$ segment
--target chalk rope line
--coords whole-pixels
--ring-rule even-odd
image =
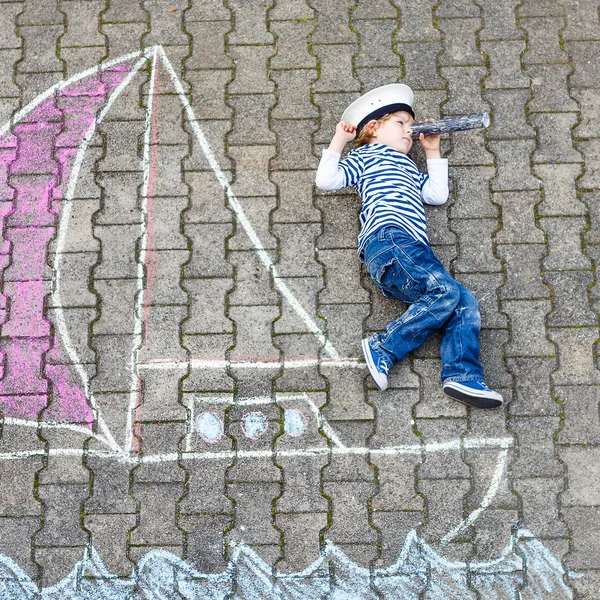
[[[332,447],[265,451],[184,452],[139,456],[132,456],[134,412],[139,399],[139,369],[157,369],[220,368],[231,366],[243,368],[267,368],[282,365],[288,368],[300,368],[323,365],[341,368],[365,368],[365,364],[354,358],[342,358],[323,332],[297,299],[280,275],[251,224],[218,163],[198,122],[180,81],[162,46],[157,45],[138,52],[125,55],[77,74],[50,87],[14,115],[0,130],[0,138],[40,104],[58,91],[76,82],[127,61],[138,59],[126,77],[111,94],[106,104],[87,131],[78,149],[62,208],[57,239],[56,261],[53,268],[53,279],[58,333],[83,385],[85,397],[95,412],[98,426],[103,435],[75,425],[7,418],[3,422],[16,426],[69,429],[93,438],[109,447],[107,451],[66,448],[0,453],[0,460],[16,460],[40,455],[81,457],[85,455],[112,459],[129,464],[146,464],[186,460],[213,460],[217,459],[341,455],[372,456],[393,456],[452,451],[471,448],[500,448],[496,468],[489,487],[479,507],[442,539],[442,544],[447,543],[468,526],[487,508],[496,494],[506,467],[509,449],[513,444],[512,438],[489,438],[378,448],[347,447],[308,396],[304,396],[317,420],[320,429],[331,441]],[[276,287],[323,347],[325,357],[319,360],[234,361],[193,359],[185,361],[166,360],[138,362],[143,335],[143,313],[145,294],[146,243],[148,235],[148,201],[151,183],[151,151],[155,87],[159,58],[169,76],[184,109],[196,140],[227,197],[230,206],[252,243],[261,262],[272,278]],[[61,285],[60,263],[68,229],[73,200],[84,156],[93,137],[114,102],[122,93],[145,63],[151,58],[152,62],[144,133],[142,205],[142,222],[140,228],[141,248],[137,274],[138,287],[131,364],[131,386],[129,408],[127,414],[125,449],[118,444],[103,418],[101,409],[90,389],[90,382],[71,340],[60,301]]]

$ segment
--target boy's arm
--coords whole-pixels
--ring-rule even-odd
[[[321,189],[327,191],[337,190],[352,184],[352,177],[348,177],[347,169],[343,169],[339,168],[339,162],[341,155],[346,143],[354,139],[356,135],[356,128],[346,122],[340,122],[336,127],[336,131],[328,149],[323,149],[322,156],[317,171],[315,181],[316,185]]]
[[[422,187],[421,194],[424,202],[431,205],[439,205],[443,204],[447,201],[449,193],[448,184],[448,160],[441,157],[440,148],[440,135],[424,136],[422,133],[419,138],[427,159],[427,164],[428,174]]]

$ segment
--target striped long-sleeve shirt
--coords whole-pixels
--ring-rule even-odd
[[[427,159],[428,174],[420,173],[415,163],[406,155],[386,145],[380,144],[369,144],[351,151],[345,159],[340,161],[340,153],[325,149],[320,162],[316,177],[316,183],[319,188],[325,190],[335,190],[352,185],[362,200],[362,208],[359,219],[361,227],[358,239],[358,256],[363,261],[363,250],[367,239],[380,228],[386,226],[396,226],[404,230],[413,237],[428,244],[425,213],[423,203],[435,205],[443,204],[448,199],[448,159]]]

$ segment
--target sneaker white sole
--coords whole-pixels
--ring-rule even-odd
[[[388,386],[388,378],[377,370],[373,360],[370,347],[367,338],[362,340],[362,347],[366,362],[367,366],[372,377],[378,387],[381,391],[385,391]]]
[[[491,409],[501,408],[503,405],[503,397],[496,392],[492,391],[475,390],[463,385],[458,382],[449,382],[443,385],[443,390],[446,395],[465,404],[476,408]]]

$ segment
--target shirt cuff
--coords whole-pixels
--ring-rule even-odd
[[[341,153],[340,153],[326,148],[322,150],[322,155],[325,156],[334,157],[338,159],[341,157]]]

